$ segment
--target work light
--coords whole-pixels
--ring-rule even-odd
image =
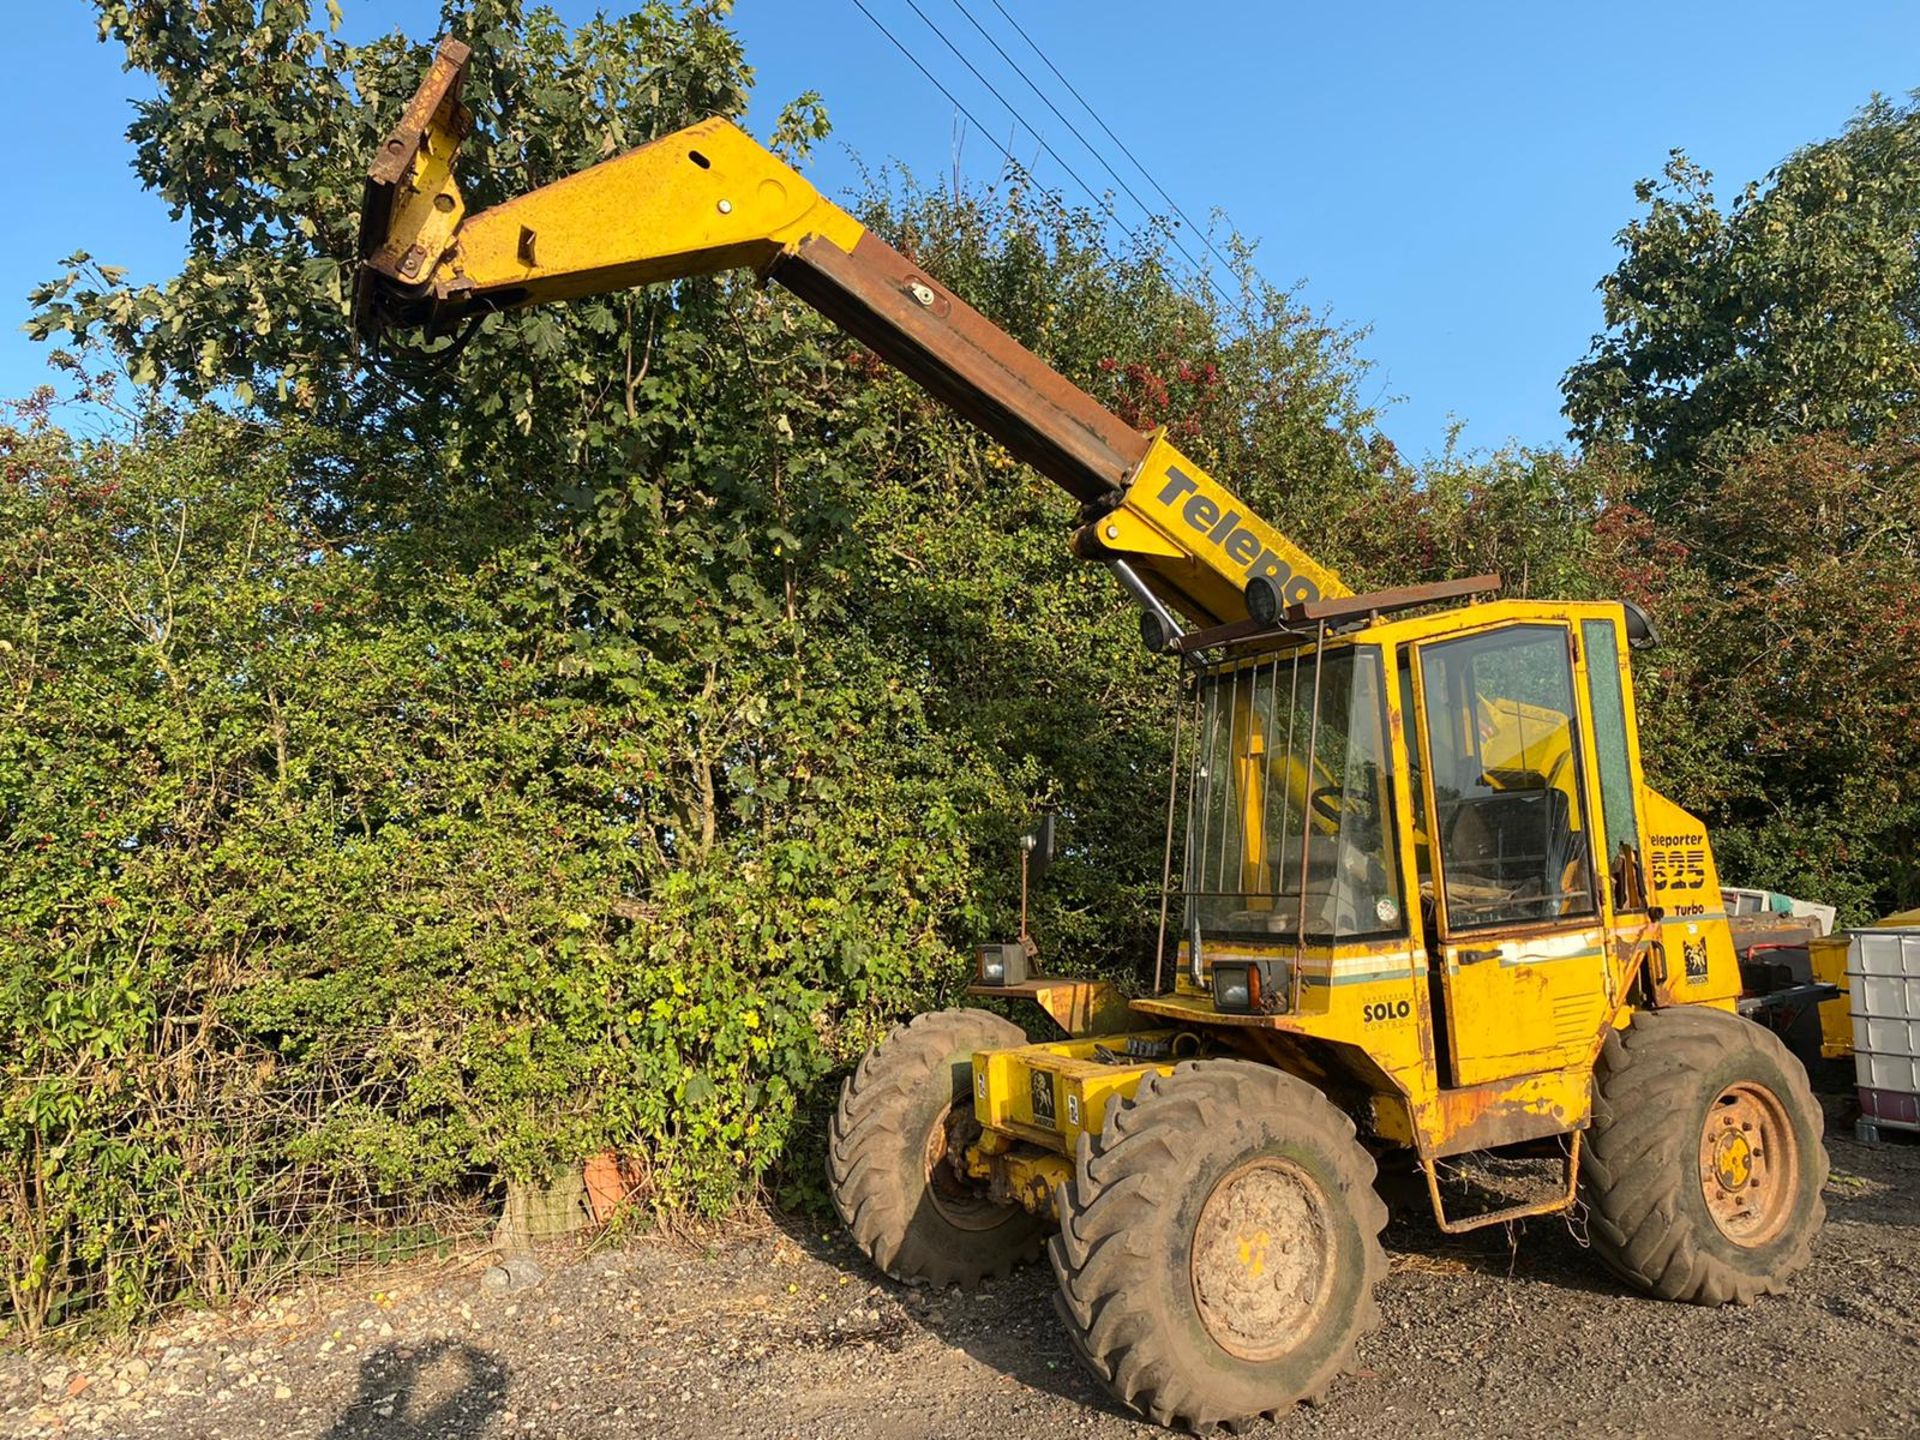
[[[976,949],[976,966],[978,983],[984,986],[1002,987],[1023,984],[1028,977],[1028,963],[1025,948],[1018,943],[981,945]]]
[[[1250,579],[1245,588],[1244,597],[1250,616],[1259,627],[1266,628],[1276,625],[1284,613],[1286,601],[1277,583],[1270,576],[1256,575]]]
[[[1215,961],[1212,968],[1212,996],[1215,1010],[1222,1013],[1267,1014],[1285,1011],[1288,1003],[1285,964],[1279,961]]]

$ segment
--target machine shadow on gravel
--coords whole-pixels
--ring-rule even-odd
[[[955,1288],[936,1290],[903,1284],[882,1273],[840,1234],[828,1239],[802,1219],[775,1211],[777,1226],[793,1244],[821,1263],[848,1274],[892,1298],[907,1328],[924,1332],[950,1348],[960,1350],[989,1369],[1030,1388],[1120,1420],[1137,1421],[1086,1368],[1072,1350],[1054,1309],[1055,1280],[1045,1259],[1016,1270],[1008,1279],[988,1281],[972,1293]]]
[[[1444,1236],[1428,1218],[1395,1214],[1383,1236],[1393,1270],[1425,1264],[1454,1265],[1471,1272],[1500,1279],[1513,1279],[1549,1285],[1557,1289],[1610,1298],[1628,1298],[1636,1293],[1605,1270],[1600,1260],[1582,1248],[1563,1218],[1553,1216],[1513,1222],[1513,1240],[1500,1228],[1459,1236]]]
[[[1393,1258],[1393,1270],[1425,1264],[1456,1265],[1475,1273],[1500,1278],[1520,1278],[1579,1293],[1618,1298],[1635,1293],[1608,1273],[1601,1261],[1576,1238],[1577,1221],[1567,1216],[1535,1217],[1463,1235],[1446,1235],[1435,1223],[1423,1180],[1417,1174],[1389,1171],[1382,1174],[1375,1188],[1389,1208],[1389,1222],[1382,1238]],[[1483,1186],[1469,1184],[1456,1189],[1457,1197],[1490,1209],[1510,1198]]]
[[[324,1436],[324,1440],[472,1440],[482,1434],[505,1402],[510,1378],[507,1367],[494,1354],[462,1342],[442,1339],[416,1348],[390,1344],[368,1354],[360,1365],[359,1392]]]

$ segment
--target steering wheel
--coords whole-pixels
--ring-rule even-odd
[[[1315,813],[1331,823],[1338,824],[1343,822],[1350,809],[1358,819],[1364,821],[1372,817],[1378,809],[1375,797],[1369,795],[1356,802],[1350,801],[1343,785],[1330,784],[1312,792],[1308,802]]]

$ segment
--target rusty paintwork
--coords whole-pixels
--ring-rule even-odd
[[[1304,602],[1289,609],[1287,617],[1297,625],[1310,625],[1320,622],[1332,624],[1355,619],[1376,620],[1386,614],[1457,599],[1485,596],[1499,591],[1504,583],[1498,574],[1490,573],[1459,579],[1386,589],[1362,594]]]
[[[1562,1134],[1587,1124],[1591,1099],[1584,1087],[1571,1095],[1550,1073],[1474,1086],[1438,1090],[1422,1127],[1439,1137],[1424,1148],[1428,1158],[1440,1158]]]
[[[1439,1183],[1438,1168],[1431,1158],[1422,1161],[1431,1205],[1439,1228],[1445,1233],[1456,1234],[1539,1215],[1562,1213],[1572,1207],[1578,1195],[1579,1160],[1584,1132],[1576,1129],[1570,1135],[1564,1185],[1559,1194],[1540,1201],[1523,1203],[1489,1212],[1456,1218],[1447,1214]]]
[[[355,330],[371,344],[389,327],[416,326],[442,333],[484,314],[742,268],[778,282],[1067,492],[1080,506],[1075,552],[1104,561],[1121,561],[1148,594],[1203,626],[1242,617],[1249,577],[1262,574],[1302,600],[1349,593],[1338,577],[1258,516],[1159,431],[1141,434],[824,196],[799,172],[724,118],[702,121],[469,216],[452,168],[467,121],[456,100],[466,49],[450,41],[369,173],[356,281]]]
[[[452,156],[471,127],[471,115],[459,98],[470,51],[464,43],[450,37],[441,40],[428,74],[369,167],[364,186],[358,240],[359,271],[356,278],[353,321],[356,332],[366,339],[376,338],[386,319],[390,295],[417,291],[450,242],[464,212],[451,173]]]
[[[1288,606],[1282,618],[1267,626],[1247,618],[1178,636],[1168,647],[1172,653],[1191,654],[1209,650],[1226,650],[1237,645],[1266,641],[1301,642],[1312,638],[1319,624],[1337,625],[1347,621],[1376,619],[1388,613],[1456,599],[1477,597],[1497,592],[1504,583],[1496,573],[1468,578],[1301,602]]]
[[[1699,1174],[1707,1210],[1716,1228],[1733,1243],[1752,1248],[1773,1242],[1791,1220],[1802,1160],[1792,1124],[1782,1100],[1764,1085],[1748,1081],[1725,1088],[1709,1108],[1698,1151]]]
[[[824,239],[808,239],[773,265],[769,275],[1004,446],[1008,452],[1056,482],[1082,504],[1113,504],[1149,450],[1150,438],[1133,429],[963,301],[913,261],[868,232],[848,252]]]

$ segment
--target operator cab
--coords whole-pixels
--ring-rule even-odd
[[[1571,653],[1562,627],[1517,624],[1423,647],[1420,652],[1426,704],[1416,703],[1410,652],[1401,661],[1403,712],[1412,714],[1418,742],[1410,752],[1417,834],[1426,841],[1421,880],[1423,900],[1435,897],[1431,847],[1437,841],[1448,916],[1457,928],[1517,924],[1591,913],[1593,893],[1587,830],[1580,792]],[[1425,822],[1429,785],[1437,823],[1430,832]]]
[[[1608,958],[1620,928],[1646,922],[1624,615],[1621,606],[1498,601],[1438,614],[1358,624],[1342,635],[1285,635],[1224,653],[1198,679],[1186,809],[1182,950],[1188,986],[1204,985],[1212,961],[1247,959],[1264,967],[1263,1011],[1312,1011],[1334,988],[1400,962],[1420,972],[1444,1083],[1464,1086],[1528,1072],[1547,1063],[1518,1036],[1557,1035],[1568,1048],[1590,1045],[1609,1000]]]

